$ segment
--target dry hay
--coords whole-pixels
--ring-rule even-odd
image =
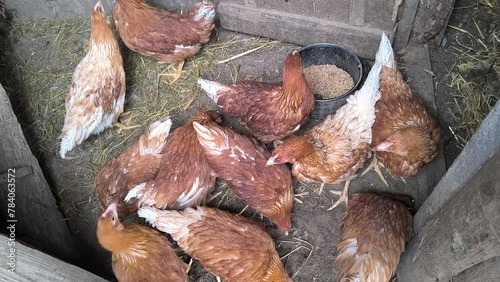
[[[481,123],[500,98],[500,22],[491,22],[488,26],[478,25],[478,13],[472,18],[474,25],[474,30],[468,30],[459,27],[449,26],[458,32],[455,37],[455,41],[460,47],[454,49],[457,53],[458,57],[458,61],[448,75],[449,85],[452,89],[455,102],[459,111],[460,124],[456,127],[451,129],[459,145],[463,147],[479,127]],[[497,1],[487,0],[481,0],[477,8],[479,12],[487,13],[490,16],[498,18],[500,15],[500,9],[497,5]]]
[[[12,24],[11,40],[14,50],[18,49],[15,44],[33,44],[32,53],[13,52],[10,63],[18,85],[11,85],[10,94],[17,113],[25,114],[23,128],[33,131],[34,138],[29,139],[31,148],[38,154],[54,153],[58,151],[58,137],[64,121],[65,109],[64,102],[67,89],[71,82],[74,69],[84,55],[90,32],[89,18],[73,18],[69,19],[49,19],[30,21],[14,20]],[[182,76],[175,84],[170,85],[171,77],[163,75],[176,72],[173,67],[141,56],[121,45],[127,79],[127,90],[125,110],[119,121],[139,126],[131,130],[109,129],[96,138],[91,137],[81,145],[92,145],[85,147],[92,159],[94,169],[100,167],[110,158],[120,152],[133,141],[155,120],[186,110],[199,95],[199,89],[195,83],[201,72],[212,72],[218,61],[236,56],[242,52],[237,49],[242,46],[258,49],[262,48],[264,53],[280,43],[258,38],[243,38],[235,33],[223,41],[206,44],[198,55],[185,63]],[[2,64],[7,64],[5,57]]]

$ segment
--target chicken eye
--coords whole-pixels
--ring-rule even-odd
[[[112,216],[112,222],[113,224],[117,221],[116,220],[115,216]]]

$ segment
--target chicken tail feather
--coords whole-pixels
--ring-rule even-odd
[[[128,203],[129,202],[133,199],[135,198],[139,198],[144,195],[144,190],[146,186],[146,182],[144,182],[137,185],[129,191],[125,198],[124,197],[124,201]]]
[[[61,157],[64,158],[66,157],[66,153],[67,153],[73,149],[77,144],[76,138],[71,137],[76,135],[76,128],[72,128],[70,131],[65,134],[61,136],[60,153]]]
[[[139,209],[137,213],[139,217],[144,218],[146,222],[150,224],[152,227],[156,227],[156,222],[158,215],[158,211],[156,208],[150,207],[143,207]]]
[[[203,0],[199,5],[195,5],[190,12],[194,13],[194,20],[197,21],[202,20],[200,19],[207,20],[213,20],[216,14],[214,4],[209,0]]]
[[[378,51],[377,50],[376,56],[375,63],[378,63],[385,67],[394,68],[395,64],[394,55],[390,40],[389,39],[385,33],[382,33],[381,40]]]
[[[197,133],[198,139],[202,147],[206,149],[210,154],[215,155],[219,155],[225,150],[229,149],[228,135],[221,128],[215,127],[208,128],[196,122],[193,122],[193,126]],[[221,139],[224,142],[220,142]]]
[[[151,154],[157,154],[161,153],[165,144],[170,131],[172,124],[170,117],[166,117],[161,120],[159,120],[151,124],[147,132],[144,136],[144,140],[141,136],[140,150],[140,154],[143,156]]]
[[[188,208],[180,212],[173,210],[160,210],[153,207],[142,207],[138,212],[138,216],[143,218],[154,227],[163,232],[170,234],[175,241],[179,241],[181,238],[185,238],[189,233],[189,226],[201,220],[205,214],[202,207],[198,207],[198,209]]]
[[[215,103],[217,103],[220,95],[219,92],[222,90],[231,90],[226,86],[217,82],[206,80],[201,78],[198,80],[198,84],[207,94]]]

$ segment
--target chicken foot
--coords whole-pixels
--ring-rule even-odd
[[[373,169],[377,173],[379,177],[386,186],[389,187],[388,183],[383,175],[382,170],[381,172],[380,166],[377,159],[375,155],[373,155],[373,159],[371,163],[361,175],[362,176],[366,174],[368,172]]]
[[[321,195],[325,185],[325,183],[321,183],[320,188],[318,192],[318,195]]]
[[[348,201],[348,191],[351,180],[347,180],[346,179],[345,184],[343,191],[333,191],[331,190],[330,192],[336,195],[340,196],[338,200],[329,208],[326,210],[329,211],[337,207],[340,203],[345,202],[346,207],[347,209]]]
[[[121,122],[117,121],[118,122],[113,123],[113,126],[117,127],[121,130],[127,130],[134,129],[140,127],[140,125],[131,125],[132,119],[133,118],[135,114],[132,112],[126,112],[128,113],[124,113],[119,117],[122,117],[130,113],[129,117],[125,120]]]
[[[180,78],[182,74],[185,61],[184,59],[183,61],[178,64],[177,68],[176,70],[173,66],[172,68],[174,69],[175,73],[173,74],[163,74],[166,76],[173,76],[172,80],[170,81],[169,85],[172,85]]]

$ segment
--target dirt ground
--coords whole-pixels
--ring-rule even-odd
[[[110,254],[100,247],[95,236],[96,222],[101,212],[95,202],[93,184],[93,176],[100,166],[136,139],[156,117],[171,115],[175,128],[181,125],[198,110],[215,109],[214,103],[196,87],[194,83],[198,69],[201,76],[223,82],[239,81],[249,79],[270,82],[280,81],[283,62],[287,54],[299,46],[282,43],[222,30],[218,30],[199,56],[186,64],[184,77],[174,86],[168,86],[168,79],[157,75],[173,71],[167,66],[159,66],[154,62],[140,57],[123,48],[123,54],[127,76],[127,102],[125,111],[134,113],[129,125],[141,125],[133,130],[123,131],[113,128],[98,136],[91,137],[71,153],[73,159],[63,160],[58,155],[57,138],[64,119],[64,95],[71,80],[71,75],[77,63],[83,56],[83,51],[88,41],[89,27],[87,19],[78,19],[76,23],[58,22],[16,22],[2,53],[1,67],[3,72],[0,81],[10,95],[16,111],[32,149],[38,158],[82,254],[80,266],[108,279],[113,279],[110,261]],[[332,188],[339,189],[342,185],[328,186],[321,196],[313,191],[320,186],[295,183],[295,193],[310,192],[301,198],[302,203],[296,202],[292,213],[293,232],[288,236],[284,236],[266,219],[262,218],[249,208],[242,214],[262,223],[275,241],[277,249],[289,274],[297,281],[334,281],[336,274],[333,265],[343,207],[330,212],[325,211],[336,198],[327,191]],[[457,125],[459,121],[447,76],[457,62],[456,43],[457,30],[449,29],[446,34],[447,44],[433,42],[429,45],[435,79],[436,98],[439,122],[446,132],[443,140],[447,167],[461,151],[448,127]],[[214,194],[220,193],[207,205],[239,213],[246,206],[220,180]],[[471,6],[476,1],[458,0],[450,24],[472,29],[470,9],[462,8]],[[190,281],[216,281],[213,275],[206,273],[196,261],[190,273]],[[225,64],[214,64],[218,60],[225,59],[242,52],[263,45],[258,51]],[[378,184],[372,184],[370,180],[361,180],[351,192],[374,189]],[[235,119],[225,119],[225,125],[242,130]],[[391,178],[390,183],[396,191],[405,185],[399,181]],[[145,106],[155,102],[159,105],[152,114]],[[71,37],[64,38],[64,31],[70,31]],[[36,93],[36,97],[25,97],[31,93]],[[137,221],[134,217],[125,221]]]

